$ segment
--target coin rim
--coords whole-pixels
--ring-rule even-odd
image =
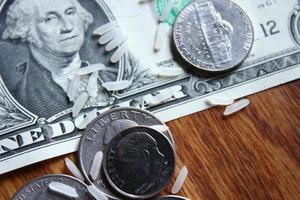
[[[145,195],[137,195],[131,194],[120,189],[119,188],[119,187],[115,185],[108,174],[107,168],[105,167],[107,162],[107,158],[108,154],[106,150],[105,155],[103,161],[103,167],[105,175],[106,178],[110,185],[118,192],[124,196],[127,197],[135,199],[147,199],[152,197],[156,195],[160,192],[163,191],[170,181],[174,173],[176,165],[176,153],[170,140],[162,133],[148,126],[146,126],[140,125],[142,126],[137,126],[126,129],[122,131],[118,134],[114,136],[111,140],[112,141],[113,141],[113,139],[117,137],[121,134],[125,132],[126,133],[132,131],[130,130],[139,129],[148,129],[151,131],[161,135],[162,136],[166,139],[172,150],[172,154],[174,158],[173,162],[171,166],[173,166],[172,172],[169,178],[169,179],[161,189],[153,192],[149,194]],[[110,147],[111,143],[111,142],[110,142],[107,149]]]
[[[160,198],[163,198],[168,197],[166,198],[170,197],[173,198],[171,197],[175,198],[178,198],[178,200],[189,200],[191,199],[182,196],[174,195],[162,195],[164,196],[159,196],[152,200],[160,200]]]
[[[113,112],[117,112],[123,110],[131,110],[143,112],[152,117],[156,119],[160,122],[165,126],[168,127],[163,121],[149,111],[144,109],[140,109],[135,107],[127,107],[129,106],[124,107],[120,106],[122,107],[115,107],[107,110],[100,114],[94,119],[88,125],[84,131],[81,138],[79,143],[79,147],[77,153],[79,165],[81,172],[83,175],[85,179],[89,184],[93,184],[89,177],[88,172],[85,171],[83,161],[82,163],[81,156],[81,152],[83,148],[83,144],[84,142],[85,136],[89,130],[93,127],[96,122],[104,116],[108,114]],[[176,146],[175,141],[171,132],[168,129],[168,134],[170,138],[170,139],[166,136],[164,135],[168,140],[171,144],[174,152],[176,151]],[[100,190],[108,197],[117,200],[122,200],[118,197],[112,196],[104,191]],[[95,186],[98,188],[96,185]]]
[[[18,200],[16,199],[19,194],[20,192],[21,194],[21,191],[29,185],[39,180],[47,178],[56,177],[70,178],[70,179],[75,181],[79,183],[86,188],[87,194],[88,192],[87,188],[88,186],[88,185],[82,181],[72,176],[64,174],[50,174],[46,175],[35,178],[32,180],[23,185],[14,195],[11,199],[12,200]]]
[[[195,67],[197,68],[195,69],[203,70],[203,71],[215,73],[220,72],[224,72],[232,70],[239,67],[244,60],[248,57],[253,47],[254,41],[255,38],[253,25],[251,19],[242,7],[236,3],[230,0],[222,0],[222,1],[226,1],[230,2],[234,4],[241,10],[248,20],[249,20],[252,34],[252,40],[251,45],[248,51],[245,55],[241,60],[241,61],[236,64],[236,65],[222,69],[209,69],[198,66],[186,58],[179,49],[178,45],[175,38],[175,32],[178,22],[180,16],[190,4],[194,3],[198,1],[203,1],[201,0],[196,0],[192,1],[185,6],[177,16],[174,23],[173,34],[172,33],[173,41],[174,43],[177,51],[183,59],[191,65]],[[217,0],[220,1],[221,1],[221,0]]]

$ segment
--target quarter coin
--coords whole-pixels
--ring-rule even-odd
[[[83,174],[87,181],[95,185],[105,194],[112,199],[121,199],[121,197],[111,189],[106,179],[102,167],[99,174],[96,180],[91,180],[89,174],[95,154],[99,151],[104,152],[108,144],[113,136],[122,131],[128,128],[133,127],[139,125],[151,126],[158,125],[166,125],[152,114],[149,112],[144,110],[131,107],[120,107],[118,108],[114,108],[105,112],[101,114],[89,124],[84,133],[81,140],[78,152],[80,166]],[[169,131],[165,131],[164,133],[171,142],[175,149],[175,144],[172,135]]]
[[[36,200],[34,199],[43,200],[66,200],[71,199],[52,192],[49,190],[48,185],[52,182],[59,182],[67,185],[70,186],[75,189],[79,196],[78,199],[83,200],[88,200],[92,199],[87,189],[87,185],[79,180],[67,175],[57,174],[55,174],[51,175],[47,175],[33,180],[24,186],[16,193],[12,199],[13,200],[24,200],[29,199]]]
[[[241,63],[248,55],[252,47],[254,37],[253,28],[250,19],[242,8],[235,3],[229,0],[195,0],[188,4],[181,12],[178,16],[175,22],[173,36],[176,48],[183,58],[192,65],[199,69],[211,72],[220,72],[232,69]]]
[[[138,126],[129,128],[115,135],[108,145],[103,164],[105,174],[108,181],[117,192],[129,198],[140,199],[146,199],[154,196],[163,190],[172,177],[175,166],[175,153],[171,143],[167,137],[158,131],[149,127],[143,126]]]

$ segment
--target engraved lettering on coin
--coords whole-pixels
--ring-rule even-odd
[[[88,200],[92,199],[87,189],[87,185],[80,181],[70,176],[58,174],[54,174],[56,175],[49,175],[41,177],[38,178],[33,180],[24,186],[16,193],[12,199],[13,200],[28,199],[37,200],[66,200],[70,198],[68,198],[63,196],[49,191],[48,185],[52,182],[59,182],[75,188],[80,200]]]
[[[130,198],[148,198],[153,196],[161,191],[169,181],[173,173],[175,165],[175,156],[174,151],[170,142],[163,134],[151,128],[142,126],[137,126],[125,130],[121,132],[112,139],[108,146],[104,162],[104,171],[108,181],[113,187],[116,190],[123,195]]]
[[[91,178],[88,176],[95,154],[99,151],[104,152],[109,141],[118,133],[128,128],[138,125],[152,126],[155,125],[165,125],[165,124],[148,111],[143,110],[131,107],[122,107],[118,108],[115,108],[107,111],[98,116],[87,128],[84,133],[81,140],[79,150],[79,161],[82,172],[85,178],[94,184],[102,191],[108,196],[113,199],[121,199],[115,192],[111,190],[109,184],[106,179],[104,173],[102,168],[98,177],[95,181],[89,180]],[[174,141],[170,132],[166,131],[164,133],[174,146]]]
[[[176,20],[174,28],[174,38],[175,44],[182,57],[191,64],[200,69],[210,71],[222,71],[231,69],[241,63],[249,53],[251,49],[253,41],[253,29],[249,18],[245,12],[236,4],[228,0],[197,0],[192,2],[185,7]]]

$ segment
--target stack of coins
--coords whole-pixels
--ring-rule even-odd
[[[94,185],[109,199],[147,199],[152,198],[162,191],[169,182],[173,174],[175,166],[175,144],[171,133],[165,124],[148,111],[130,107],[122,107],[109,110],[96,117],[88,126],[83,134],[78,152],[80,167],[87,184],[75,178],[61,174],[49,175],[35,179],[19,190],[11,200],[28,199],[58,200],[71,199],[94,199],[93,195],[90,194],[88,185]],[[96,154],[100,151],[104,153],[104,159],[98,163],[99,169],[98,177],[91,177],[90,173]],[[158,199],[172,199],[177,200],[182,198],[175,196],[158,197]]]
[[[171,133],[163,122],[147,111],[135,108],[127,107],[121,107],[112,109],[100,115],[90,123],[82,137],[78,153],[81,170],[85,178],[91,183],[95,185],[107,196],[112,199],[122,199],[126,198],[135,199],[144,199],[152,197],[159,193],[167,184],[172,176],[175,166],[175,144]],[[103,163],[100,170],[99,176],[93,180],[89,173],[92,166],[94,156],[98,151],[102,151],[104,155]],[[159,132],[156,127],[163,127]]]

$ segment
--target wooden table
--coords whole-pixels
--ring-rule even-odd
[[[186,165],[189,171],[189,175],[179,195],[186,196],[193,200],[216,200],[220,199],[233,200],[247,199],[260,200],[275,200],[279,199],[300,200],[300,80],[247,97],[251,100],[251,105],[242,111],[228,117],[221,116],[224,108],[217,107],[190,115],[167,123],[174,135],[177,147],[177,163],[175,175],[163,194],[168,194],[181,167]],[[64,164],[64,158],[69,157],[76,161],[75,154],[71,154],[37,164],[0,176],[0,200],[9,200],[21,186],[32,179],[49,173],[68,173]]]

